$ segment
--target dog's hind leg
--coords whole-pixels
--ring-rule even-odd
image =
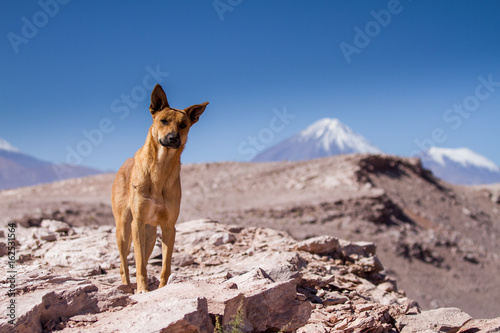
[[[120,219],[120,221],[117,220],[116,227],[116,233],[117,243],[119,251],[120,257],[120,272],[122,283],[126,285],[131,286],[130,281],[128,265],[127,258],[130,251],[131,243],[132,240],[131,235],[131,225],[132,215],[128,209],[126,212],[115,217],[116,219]]]

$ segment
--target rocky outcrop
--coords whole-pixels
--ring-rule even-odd
[[[424,311],[420,313],[406,315],[400,318],[397,322],[397,326],[401,333],[423,332],[444,332],[451,333],[456,332],[468,322],[472,319],[471,316],[457,308],[439,308],[439,309]]]
[[[425,311],[398,289],[395,281],[385,275],[384,267],[377,256],[375,244],[367,242],[351,242],[329,236],[322,236],[298,242],[282,232],[264,228],[229,226],[206,220],[199,220],[179,224],[173,263],[173,273],[167,286],[158,290],[159,258],[162,252],[155,248],[148,270],[151,293],[134,295],[120,283],[118,254],[112,227],[72,227],[54,221],[42,222],[39,227],[25,228],[18,226],[19,254],[27,259],[18,266],[16,278],[16,326],[9,325],[7,317],[1,316],[0,331],[39,332],[59,331],[67,332],[213,332],[217,322],[223,328],[237,327],[242,332],[282,331],[287,332],[422,332],[471,332],[476,329],[493,331],[499,326],[498,321],[475,320],[460,310],[449,308]],[[44,231],[53,232],[55,239],[48,241],[34,236]],[[0,295],[1,303],[11,301],[7,295]],[[133,251],[130,256],[131,272],[134,277],[133,256]],[[7,262],[5,255],[1,260]]]
[[[16,330],[20,332],[33,332],[50,331],[56,328],[62,319],[66,319],[79,314],[96,312],[98,310],[97,303],[97,299],[92,296],[98,290],[96,286],[86,281],[78,281],[67,279],[62,283],[58,281],[56,289],[47,289],[38,291],[18,297],[17,302],[19,305],[18,320],[16,326]],[[0,325],[2,329],[8,329],[8,325]]]

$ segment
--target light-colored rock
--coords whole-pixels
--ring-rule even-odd
[[[47,229],[52,232],[62,233],[66,233],[70,231],[72,229],[70,225],[68,223],[60,221],[53,220],[49,220],[45,219],[44,221],[43,219],[40,226]]]
[[[174,253],[172,260],[172,265],[180,267],[184,267],[192,265],[195,261],[194,257],[188,253]]]
[[[355,321],[350,322],[345,331],[350,332],[358,332],[375,331],[379,331],[377,326],[381,324],[376,322],[375,318],[369,316],[367,317],[359,317],[354,320]]]
[[[381,288],[377,287],[371,291],[371,296],[374,301],[383,305],[389,305],[397,303],[398,299],[398,295],[394,293],[388,292]]]
[[[208,311],[207,300],[203,297],[183,299],[172,299],[164,300],[158,299],[154,293],[150,293],[143,297],[136,297],[137,303],[126,307],[120,311],[108,313],[101,319],[102,315],[97,316],[98,320],[92,325],[85,329],[85,332],[105,333],[126,332],[174,332],[213,333],[213,326]]]
[[[356,261],[354,265],[350,266],[350,271],[354,272],[355,274],[363,276],[366,275],[374,273],[378,273],[384,270],[385,269],[380,261],[377,256],[371,256],[369,257],[364,257],[357,260]]]
[[[327,333],[331,331],[328,328],[321,324],[314,323],[310,323],[300,328],[295,332],[300,333]]]
[[[500,332],[500,317],[495,319],[487,319],[471,320],[464,325],[457,333],[496,333]]]
[[[161,244],[156,244],[156,246],[154,247],[149,259],[158,259],[162,257],[162,251]],[[132,248],[130,252],[131,253],[133,254]]]
[[[376,245],[370,242],[351,242],[346,240],[340,239],[339,242],[339,250],[343,256],[352,260],[357,260],[365,257],[374,256],[376,251]]]
[[[372,309],[376,306],[375,305],[374,303],[363,303],[361,304],[357,304],[353,307],[357,310],[355,311],[362,312],[367,311]]]
[[[182,239],[182,243],[191,245],[189,246],[194,246],[215,245],[215,243],[221,242],[219,245],[221,245],[223,240],[222,241],[224,231],[219,222],[207,220],[203,220],[198,220],[181,223],[176,225],[177,232],[176,239]],[[180,250],[184,247],[180,247],[176,247]]]
[[[493,193],[491,196],[491,201],[497,204],[500,204],[500,193]]]
[[[64,287],[53,290],[43,290],[28,294],[16,297],[16,314],[17,318],[16,325],[16,332],[39,332],[51,330],[63,316],[67,318],[75,315],[98,311],[97,301],[92,295],[97,291],[97,287],[93,284],[87,283],[73,285],[67,282]],[[0,332],[11,332],[12,326],[6,322],[0,322]]]
[[[109,245],[107,238],[98,233],[96,236],[85,236],[80,238],[58,241],[53,247],[46,251],[44,258],[51,266],[76,267],[82,263],[91,264],[97,264],[104,263],[110,254],[108,249]],[[114,252],[117,254],[117,249],[113,248]]]
[[[437,332],[447,332],[452,333],[456,332],[469,321],[472,317],[458,308],[440,308],[421,312],[420,314],[412,315],[406,315],[399,318],[397,322],[397,327],[400,329],[401,333],[407,333],[420,332],[426,330]]]
[[[232,234],[228,232],[218,232],[214,234],[208,239],[209,243],[216,246],[219,246],[224,244],[233,243],[236,241],[236,237]]]
[[[318,237],[311,238],[298,243],[295,248],[300,251],[305,251],[310,253],[319,254],[326,254],[338,251],[339,249],[339,239],[329,236],[320,236]]]
[[[69,318],[71,321],[78,322],[92,323],[97,321],[98,319],[96,315],[94,314],[87,314],[83,315],[76,315]]]
[[[301,276],[301,285],[307,287],[314,288],[316,287],[321,288],[325,287],[334,281],[335,281],[335,275],[327,275],[325,276],[312,273],[306,273]]]
[[[300,267],[304,265],[305,263],[301,257],[297,253],[289,252],[281,252],[273,251],[271,252],[262,252],[256,253],[252,256],[245,257],[240,260],[236,260],[230,265],[229,270],[231,274],[235,276],[249,271],[256,267],[259,267],[265,271],[274,281],[283,280],[288,280],[292,278],[297,278],[301,275],[298,272]]]
[[[103,268],[98,264],[95,262],[81,262],[69,271],[69,274],[73,276],[88,277],[103,274],[104,272]]]
[[[52,242],[56,240],[57,240],[57,234],[52,231],[44,229],[37,229],[33,231],[32,238],[36,240],[48,242]]]
[[[348,297],[337,292],[326,292],[324,296],[322,297],[326,300],[323,301],[323,305],[328,306],[332,305],[343,304],[350,300],[349,299]]]
[[[376,253],[377,246],[373,242],[359,241],[357,242],[353,242],[352,244],[356,247],[361,248],[369,255],[374,256]],[[347,249],[344,249],[344,251],[347,251]]]
[[[382,283],[377,286],[377,288],[387,292],[392,292],[397,291],[397,286],[395,281],[390,280]]]

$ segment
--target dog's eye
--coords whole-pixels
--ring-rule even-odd
[[[167,125],[168,124],[168,120],[164,119],[162,119],[161,122],[163,125]]]
[[[187,127],[188,126],[184,123],[181,123],[180,126],[181,129],[183,129]]]

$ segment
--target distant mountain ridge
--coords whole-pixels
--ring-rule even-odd
[[[337,119],[325,118],[316,122],[297,134],[258,154],[253,160],[254,162],[273,161],[280,161],[287,160],[292,161],[305,160],[350,153],[364,153],[379,154],[383,151],[371,144],[368,140]]]
[[[4,139],[0,138],[0,190],[51,182],[65,179],[82,177],[102,173],[100,170],[82,166],[76,166],[64,164],[56,164],[41,160],[23,153]]]
[[[277,161],[291,161],[308,160],[343,154],[359,153],[382,154],[382,150],[372,144],[364,137],[337,119],[325,118],[314,123],[295,135],[259,153],[252,161],[256,162]],[[428,151],[416,156],[421,159],[425,168],[429,169],[438,177],[450,183],[466,185],[500,183],[500,168],[487,158],[467,148],[459,148],[453,149],[449,148],[431,147]]]
[[[467,148],[449,148],[431,147],[428,151],[419,155],[424,166],[432,171],[438,177],[450,183],[466,185],[496,183],[500,182],[500,168],[487,158]]]

